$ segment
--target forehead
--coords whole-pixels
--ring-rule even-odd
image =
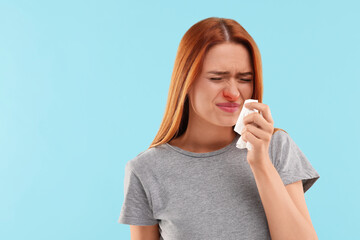
[[[239,71],[243,71],[252,70],[252,63],[250,54],[248,50],[244,45],[236,43],[223,43],[214,46],[209,50],[205,56],[204,62],[203,66],[204,70],[218,70]]]

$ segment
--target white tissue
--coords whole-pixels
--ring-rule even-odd
[[[245,107],[245,104],[251,102],[258,102],[258,100],[254,99],[246,99],[244,103],[238,119],[236,124],[234,128],[234,131],[240,134],[244,127],[243,118],[249,114],[255,112],[260,112],[256,109],[251,110]],[[236,144],[236,147],[240,149],[246,148],[249,150],[251,150],[253,146],[252,145],[250,142],[246,142],[242,139],[242,135],[238,140]]]

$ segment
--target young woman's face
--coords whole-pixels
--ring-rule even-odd
[[[251,98],[253,93],[254,73],[250,53],[243,45],[234,43],[223,43],[213,46],[208,52],[205,57],[201,74],[192,87],[189,92],[190,114],[189,118],[200,117],[216,126],[231,126],[235,125],[245,100]],[[223,103],[236,103],[240,106],[236,108],[220,108],[219,105]],[[212,73],[210,72],[226,72],[224,73]]]

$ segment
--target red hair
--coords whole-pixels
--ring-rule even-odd
[[[254,70],[254,85],[252,99],[256,99],[262,103],[263,88],[262,69],[261,56],[258,48],[254,40],[242,26],[234,20],[223,18],[211,17],[200,21],[193,25],[184,35],[180,42],[175,60],[174,68],[172,73],[167,102],[164,115],[159,129],[149,148],[168,142],[184,133],[187,127],[189,112],[189,104],[187,94],[189,89],[202,71],[203,63],[205,56],[209,49],[215,45],[227,42],[242,44],[247,48],[250,53]],[[274,128],[274,133],[279,130],[286,131],[279,128]]]

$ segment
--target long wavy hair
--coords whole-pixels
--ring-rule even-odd
[[[200,21],[193,25],[184,35],[180,42],[176,56],[169,89],[165,112],[159,129],[149,148],[166,143],[181,135],[186,131],[189,115],[189,102],[187,94],[190,88],[202,71],[203,63],[205,56],[209,49],[215,45],[227,42],[243,44],[247,48],[250,53],[254,70],[254,85],[252,99],[256,99],[262,103],[263,90],[262,67],[260,52],[254,40],[248,33],[239,23],[232,19],[214,17],[210,17]],[[286,131],[279,128],[274,128],[274,133],[279,130]]]

